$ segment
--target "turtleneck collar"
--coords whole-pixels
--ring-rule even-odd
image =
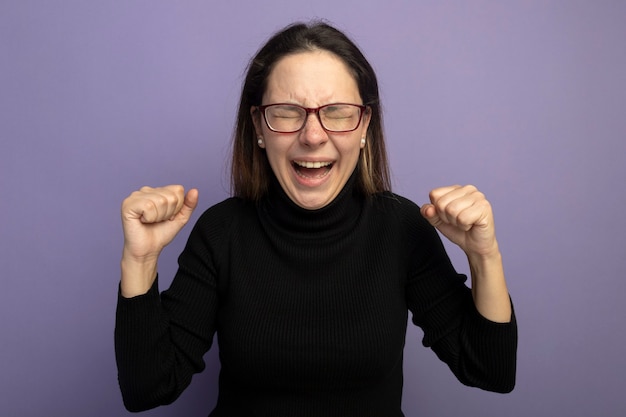
[[[342,190],[330,204],[319,209],[313,210],[304,209],[293,202],[284,191],[273,174],[267,196],[261,201],[259,213],[283,232],[300,238],[323,237],[328,237],[351,230],[359,219],[363,205],[364,198],[357,189],[356,184],[357,170],[355,169]]]

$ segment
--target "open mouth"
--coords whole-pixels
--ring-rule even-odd
[[[330,171],[334,163],[328,161],[324,162],[294,161],[293,160],[292,164],[297,175],[304,178],[310,178],[317,179],[322,178],[327,175]]]

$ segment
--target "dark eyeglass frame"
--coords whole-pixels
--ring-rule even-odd
[[[331,103],[315,108],[310,108],[291,103],[272,103],[272,104],[256,106],[261,113],[267,127],[272,131],[278,133],[294,133],[303,129],[307,122],[309,114],[316,114],[321,127],[327,132],[332,133],[345,133],[355,131],[360,125],[364,114],[368,107],[368,106],[351,103]],[[337,106],[339,105],[346,105],[355,107],[359,109],[359,115],[358,122],[354,128],[349,130],[333,130],[325,127],[320,115],[320,111],[328,107]],[[277,130],[270,125],[266,116],[266,109],[276,106],[288,106],[303,109],[306,113],[302,124],[298,129],[287,131]]]

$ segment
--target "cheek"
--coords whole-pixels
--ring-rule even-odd
[[[265,152],[270,164],[273,168],[277,168],[280,164],[284,164],[289,161],[287,161],[287,149],[283,146],[277,141],[273,138],[268,138],[264,140],[265,146]]]
[[[361,141],[361,137],[360,135],[357,137],[351,138],[349,145],[347,144],[338,148],[339,153],[341,154],[343,159],[349,160],[350,162],[354,162],[358,160],[361,150],[362,152]]]

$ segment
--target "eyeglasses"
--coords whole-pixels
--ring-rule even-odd
[[[360,124],[363,114],[367,107],[362,105],[342,103],[335,103],[329,104],[315,108],[308,108],[293,104],[282,103],[258,106],[259,111],[263,114],[266,124],[270,130],[279,133],[293,133],[303,129],[307,121],[309,114],[316,114],[321,125],[326,132],[339,133],[350,132],[356,130]]]

